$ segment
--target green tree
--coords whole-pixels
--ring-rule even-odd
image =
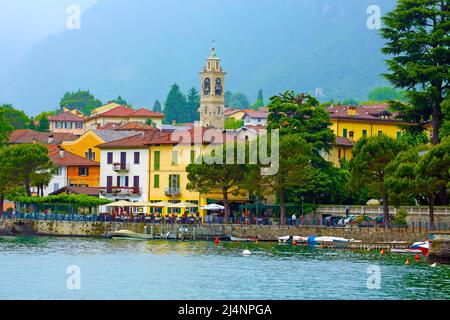
[[[331,124],[329,115],[323,108],[319,106],[319,102],[312,96],[305,94],[297,94],[292,91],[286,91],[285,93],[277,96],[271,97],[268,109],[270,113],[268,119],[268,129],[280,129],[280,135],[297,134],[309,144],[310,144],[315,154],[320,157],[320,151],[329,152],[335,142],[335,136],[333,132],[330,128]]]
[[[284,135],[280,137],[279,146],[279,168],[277,173],[273,175],[265,175],[255,176],[258,178],[252,183],[263,187],[266,193],[277,195],[280,207],[280,225],[286,225],[286,197],[287,193],[290,189],[304,185],[305,181],[309,181],[313,173],[310,161],[312,151],[308,143],[298,135],[292,134],[290,135]]]
[[[82,112],[86,115],[90,114],[92,110],[101,106],[102,106],[102,102],[98,99],[97,99],[91,94],[89,90],[83,91],[79,89],[78,91],[74,92],[66,92],[60,100],[59,107],[60,105],[61,111],[65,107],[71,110],[76,109]]]
[[[390,227],[389,202],[388,196],[389,190],[385,184],[385,173],[386,167],[404,147],[402,143],[385,135],[381,135],[360,139],[352,150],[353,157],[349,165],[349,169],[351,177],[350,182],[351,187],[355,190],[362,188],[366,188],[372,193],[383,199],[383,210],[386,227]]]
[[[187,101],[185,95],[181,91],[179,86],[176,83],[171,86],[171,88],[166,99],[164,110],[165,118],[165,122],[168,123],[175,121],[179,123],[185,122],[185,110],[187,105]]]
[[[117,103],[117,104],[131,108],[132,108],[134,107],[119,95],[116,99],[111,100],[110,103]]]
[[[345,101],[341,104],[348,106],[358,106],[359,103],[360,102],[354,99],[349,99],[347,100],[343,100]]]
[[[162,111],[162,106],[160,101],[158,100],[155,101],[152,111],[153,110],[155,112],[161,113]]]
[[[155,125],[152,119],[151,118],[147,118],[145,123],[148,125],[152,126],[156,126]]]
[[[0,148],[6,144],[9,140],[9,137],[12,132],[14,129],[7,118],[1,113],[0,114]]]
[[[199,120],[199,115],[198,111],[200,106],[200,96],[198,90],[196,90],[193,86],[189,91],[187,95],[187,102],[185,111],[186,115],[185,118],[185,122],[193,122]]]
[[[242,186],[246,181],[247,164],[237,164],[237,158],[236,146],[221,146],[212,150],[211,153],[213,157],[217,154],[222,163],[217,163],[211,164],[203,159],[200,164],[189,164],[186,168],[189,182],[187,186],[188,190],[193,190],[203,194],[210,194],[216,191],[222,194],[222,197],[225,209],[225,223],[228,223],[230,213],[229,196],[230,194],[237,195],[242,193],[240,186]],[[227,164],[227,148],[235,148],[234,153],[234,159],[233,164]]]
[[[0,149],[0,164],[1,162],[0,171],[0,213],[4,212],[3,211],[3,207],[7,194],[20,185],[20,179],[16,172],[16,166],[15,159],[11,158],[8,151],[10,147],[4,147]]]
[[[400,100],[405,100],[404,93],[402,92],[394,89],[390,87],[378,87],[369,92],[368,96],[369,100],[376,101],[381,101]]]
[[[248,98],[244,93],[240,92],[233,93],[230,91],[226,91],[224,96],[225,100],[225,106],[230,108],[249,109],[250,107],[250,103]]]
[[[9,122],[15,130],[20,129],[29,129],[33,127],[33,121],[21,110],[16,109],[10,104],[2,104],[4,105],[0,105],[0,114],[4,116]]]
[[[241,128],[244,126],[244,122],[245,121],[232,118],[226,118],[224,124],[224,128],[227,129],[236,130]]]
[[[263,95],[263,92],[261,88],[258,92],[257,99],[254,105],[253,104],[253,109],[257,111],[260,109],[260,108],[265,106]]]
[[[395,9],[386,15],[383,20],[385,26],[381,31],[382,37],[386,40],[386,44],[382,50],[389,58],[387,62],[389,72],[384,75],[396,88],[405,88],[409,104],[393,104],[392,106],[403,120],[420,124],[424,126],[431,120],[432,132],[432,142],[435,146],[440,140],[439,130],[442,124],[442,103],[448,95],[450,87],[450,48],[449,44],[450,38],[450,13],[448,1],[424,0],[399,0]]]
[[[37,181],[41,179],[41,177],[43,182],[47,176],[48,178],[49,172],[55,171],[54,167],[49,158],[47,149],[45,146],[38,144],[19,144],[10,146],[4,151],[6,152],[5,157],[15,164],[15,169],[13,170],[18,178],[22,181],[28,196],[31,196],[31,188],[33,181]]]

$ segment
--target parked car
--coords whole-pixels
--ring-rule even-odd
[[[350,215],[350,216],[343,218],[338,221],[338,226],[343,227],[344,227],[348,224],[353,222],[356,218],[356,216],[354,215]]]
[[[339,220],[340,220],[344,217],[338,216],[328,216],[323,219],[323,225],[326,226],[337,226]]]

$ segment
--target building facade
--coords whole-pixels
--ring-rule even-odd
[[[85,122],[85,117],[81,116],[68,111],[61,113],[57,115],[51,116],[49,118],[49,124],[50,132],[55,133],[70,133],[76,135],[82,135],[86,131]]]

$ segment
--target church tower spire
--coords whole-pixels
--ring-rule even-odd
[[[225,103],[224,98],[224,88],[225,74],[221,66],[221,60],[217,57],[214,42],[213,43],[210,56],[206,60],[206,64],[203,71],[200,73],[201,75],[202,86],[199,113],[200,111],[200,124],[202,127],[224,129],[224,107]]]

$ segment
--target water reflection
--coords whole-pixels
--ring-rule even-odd
[[[17,237],[1,237],[0,242],[0,265],[3,271],[0,277],[0,298],[37,299],[197,299],[450,299],[450,269],[447,265],[432,269],[425,260],[416,263],[411,255],[411,266],[405,266],[406,256],[389,254],[383,256],[377,251],[330,250],[300,246],[280,245],[276,243],[243,243],[221,242],[217,247],[213,242],[145,241],[72,238]],[[78,264],[82,271],[82,290],[74,292],[65,288],[67,265]],[[381,290],[368,290],[367,285],[367,268],[371,265],[381,266]],[[253,253],[245,258],[241,252],[246,249]]]

